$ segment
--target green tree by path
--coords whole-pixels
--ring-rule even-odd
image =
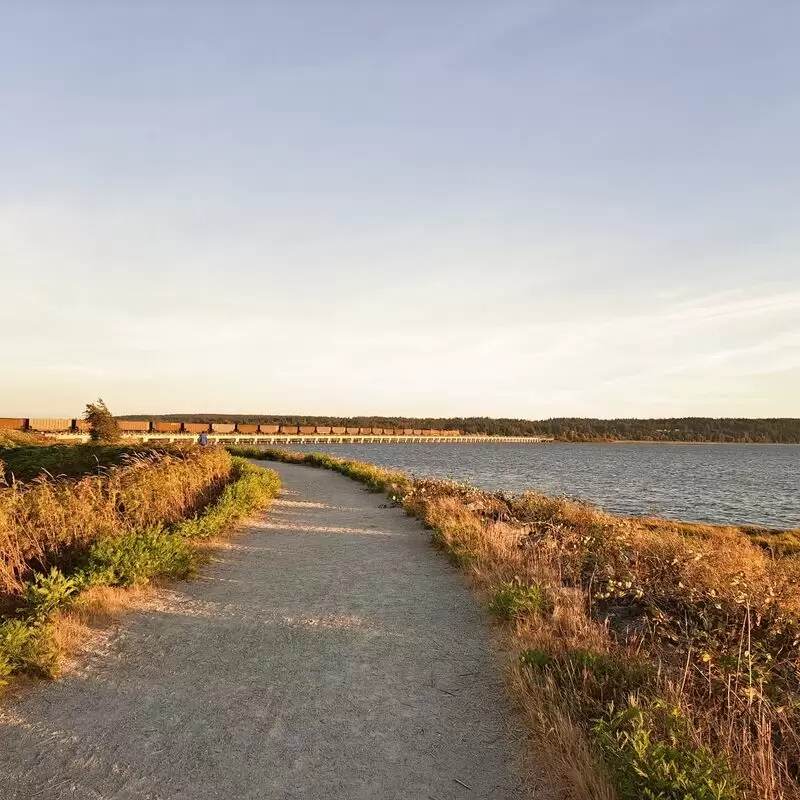
[[[97,402],[87,404],[84,418],[90,425],[90,436],[93,441],[108,443],[118,442],[123,437],[118,424],[102,399],[98,398]]]

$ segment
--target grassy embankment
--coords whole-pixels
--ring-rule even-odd
[[[175,447],[150,445],[51,444],[46,446],[36,445],[28,445],[4,447],[0,441],[0,479],[4,479],[9,484],[15,481],[30,481],[39,476],[76,478],[90,474],[100,474],[107,468],[124,462],[126,457],[135,456],[144,452],[153,452],[175,450]]]
[[[532,493],[513,498],[441,481],[412,479],[403,474],[332,457],[238,448],[235,453],[333,469],[395,499],[431,529],[434,543],[471,576],[498,621],[510,654],[509,683],[531,727],[535,755],[554,781],[576,800],[712,800],[797,798],[800,767],[800,690],[798,664],[800,633],[800,531],[754,536],[739,528],[611,516],[590,506]]]
[[[75,630],[112,607],[124,607],[125,601],[115,587],[140,587],[155,577],[187,577],[197,565],[199,542],[226,532],[241,518],[267,506],[279,489],[277,474],[232,457],[221,448],[188,448],[169,451],[144,451],[136,455],[127,454],[123,462],[77,479],[40,477],[28,483],[16,482],[0,487],[0,680],[12,674],[56,676],[63,656],[74,644]],[[85,456],[76,448],[69,472],[79,472]],[[120,449],[110,447],[102,459],[112,461]],[[44,461],[56,457],[41,448]]]

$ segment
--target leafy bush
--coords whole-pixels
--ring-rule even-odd
[[[495,615],[505,620],[530,614],[545,615],[552,613],[553,604],[546,587],[537,583],[526,584],[518,576],[511,581],[502,583],[489,602],[489,610]]]
[[[122,439],[122,433],[118,424],[102,399],[98,399],[95,403],[87,403],[84,419],[90,424],[90,436],[93,442],[114,443]]]
[[[186,577],[191,572],[193,565],[192,551],[184,539],[168,532],[162,526],[156,526],[122,537],[106,538],[93,544],[89,553],[88,563],[84,571],[91,582],[93,576],[101,575],[103,581],[109,585],[128,586],[145,584],[156,575],[180,578]]]
[[[676,712],[657,706],[648,709],[631,706],[597,723],[592,733],[611,771],[622,800],[735,800],[741,795],[726,759],[714,755],[708,748],[696,746],[690,738],[686,721]]]
[[[67,605],[82,587],[79,579],[66,577],[54,566],[48,574],[36,574],[26,587],[24,596],[26,609],[32,617],[41,618],[46,617],[59,608]]]
[[[48,623],[40,620],[34,621],[13,619],[0,622],[0,679],[16,672],[24,672],[45,677],[53,677],[58,673],[59,653],[52,636],[52,626]]]

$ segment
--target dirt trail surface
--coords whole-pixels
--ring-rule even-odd
[[[35,798],[293,799],[514,800],[528,796],[514,775],[514,744],[506,728],[507,708],[497,666],[491,662],[482,612],[448,562],[430,547],[428,533],[399,509],[380,508],[385,500],[338,474],[296,465],[276,465],[286,490],[265,517],[250,524],[202,570],[200,578],[159,594],[159,601],[128,616],[72,670],[56,682],[36,685],[0,700],[0,795],[4,800]]]

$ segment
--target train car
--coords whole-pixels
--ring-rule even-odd
[[[372,434],[372,430],[373,429],[369,428],[360,427],[357,432],[361,435],[370,435]]]
[[[198,433],[196,434],[207,432],[209,431],[209,423],[191,422],[183,422],[183,431],[186,433]]]
[[[330,426],[316,426],[316,433],[320,435],[329,435],[332,430]]]
[[[153,427],[153,431],[159,433],[180,433],[181,431],[182,423],[158,420],[152,422]]]
[[[280,433],[283,434],[296,435],[299,431],[298,426],[290,425],[280,425],[279,428]]]
[[[227,434],[235,432],[235,423],[211,423],[211,432],[221,434]]]
[[[421,429],[413,429],[412,434],[415,436],[419,436],[423,434],[423,430]]]
[[[454,437],[459,437],[461,434],[460,430],[446,430],[441,432],[443,436]]]
[[[73,419],[51,418],[36,418],[28,420],[28,428],[33,431],[40,432],[68,432],[72,430],[73,424]]]
[[[348,429],[344,427],[339,427],[333,426],[335,427],[331,427],[330,432],[335,435],[343,435],[346,433]]]
[[[24,430],[26,425],[26,420],[23,418],[0,418],[0,429],[5,430]]]
[[[262,434],[276,434],[280,431],[280,426],[271,424],[260,424],[259,429]]]
[[[358,435],[361,431],[362,430],[358,427],[346,427],[345,432],[346,434],[351,435]]]
[[[431,429],[424,429],[421,431],[421,435],[426,436],[433,436],[435,432]]]
[[[254,424],[238,423],[236,427],[237,432],[244,434],[253,434],[257,433],[258,429],[258,425]]]
[[[150,432],[150,421],[144,421],[118,420],[118,424],[120,429],[123,433],[128,432]]]
[[[80,418],[74,420],[74,427],[77,432],[82,433],[86,433],[90,432],[91,428],[91,423],[87,420]]]
[[[383,435],[393,436],[396,435],[396,430],[392,428],[393,429],[383,429]]]
[[[313,435],[316,431],[315,426],[311,425],[302,425],[304,426],[299,426],[299,430],[300,434],[309,435]]]
[[[402,434],[410,436],[410,435],[414,435],[414,431],[415,430],[406,428],[402,430]]]

